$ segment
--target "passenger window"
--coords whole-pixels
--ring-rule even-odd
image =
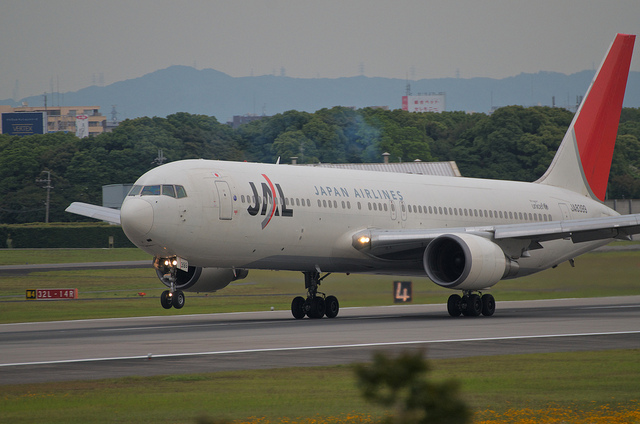
[[[147,195],[160,195],[160,185],[154,185],[150,186],[146,186],[142,189],[141,194],[142,196]]]
[[[162,193],[163,195],[175,198],[176,197],[175,192],[174,186],[172,185],[163,185],[162,188]]]
[[[128,194],[128,196],[135,196],[139,194],[142,189],[142,186],[136,185],[134,185]]]

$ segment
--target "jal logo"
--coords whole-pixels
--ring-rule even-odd
[[[252,216],[260,215],[265,217],[261,224],[263,229],[269,224],[274,216],[293,217],[293,209],[287,208],[285,200],[285,196],[279,183],[273,184],[265,174],[261,174],[265,181],[260,183],[262,193],[259,195],[255,182],[249,182],[253,195],[254,204],[247,208],[248,213]]]

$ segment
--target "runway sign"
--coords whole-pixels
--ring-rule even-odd
[[[26,300],[55,300],[78,299],[78,289],[73,289],[30,289],[26,290]]]
[[[412,281],[394,281],[394,291],[393,289],[394,297],[394,303],[410,303],[412,300]]]

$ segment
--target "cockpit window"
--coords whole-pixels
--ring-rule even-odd
[[[139,194],[142,189],[142,186],[138,185],[134,185],[128,194],[128,196],[135,196]]]
[[[141,194],[142,196],[147,195],[160,195],[160,185],[153,185],[149,186],[146,186],[142,189]]]
[[[175,187],[177,195],[177,198],[182,198],[187,197],[187,194],[183,186],[181,185],[176,185]]]
[[[175,190],[173,185],[163,185],[162,188],[162,194],[166,196],[173,197],[175,198],[176,197]]]
[[[181,198],[188,197],[184,187],[180,185],[174,185],[167,184],[163,185],[151,185],[143,186],[137,185],[133,186],[127,196],[135,196],[139,195],[144,196],[157,196],[162,195],[171,197],[176,198]]]

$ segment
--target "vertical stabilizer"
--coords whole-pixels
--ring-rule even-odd
[[[604,200],[627,80],[635,38],[635,35],[618,34],[608,51],[569,127],[557,152],[549,168],[537,182],[565,188],[602,201]]]

